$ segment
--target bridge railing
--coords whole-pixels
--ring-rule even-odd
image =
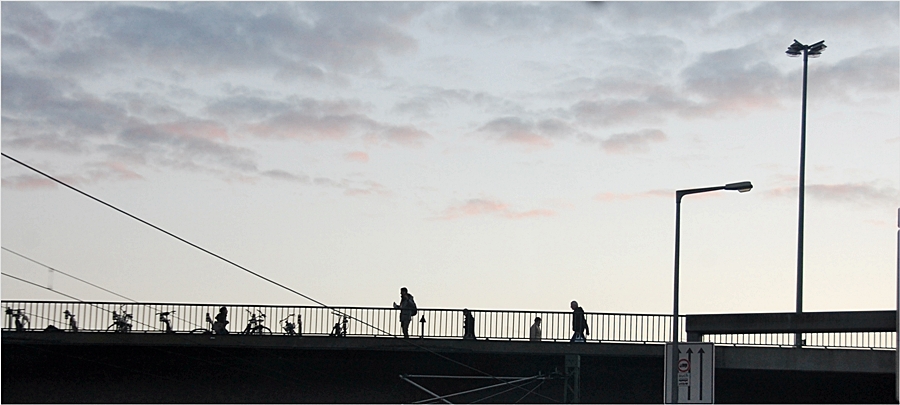
[[[794,346],[797,334],[800,333],[801,346],[814,347],[864,348],[873,349],[896,349],[896,311],[841,311],[837,312],[775,313],[754,313],[691,315],[686,316],[685,329],[689,341],[702,341],[720,344]]]
[[[298,314],[301,323],[294,329],[305,335],[330,335],[337,326],[339,333],[343,333],[343,316],[347,315],[346,336],[403,336],[399,321],[399,310],[391,308],[361,307],[334,307],[216,304],[31,301],[2,301],[2,306],[9,309],[2,327],[4,331],[16,330],[14,313],[18,311],[28,317],[28,323],[21,326],[28,330],[45,330],[49,325],[64,330],[70,329],[65,310],[75,317],[79,332],[112,332],[116,330],[113,315],[130,315],[131,333],[160,333],[165,331],[165,325],[160,319],[160,312],[170,312],[168,319],[175,333],[200,332],[211,327],[206,320],[206,313],[214,319],[222,305],[228,309],[229,333],[241,333],[250,322],[252,316],[266,315],[262,324],[273,334],[285,334],[284,320],[296,324]],[[530,328],[536,316],[542,318],[542,341],[568,341],[571,337],[572,312],[489,310],[471,309],[475,322],[475,331],[477,339],[504,340],[528,340]],[[659,343],[667,341],[671,333],[671,315],[586,313],[589,330],[588,341]],[[420,308],[408,327],[410,336],[433,338],[463,338],[463,320],[462,309]]]
[[[296,324],[298,315],[301,323],[294,329],[305,335],[330,335],[336,327],[343,333],[343,316],[347,315],[346,335],[377,337],[402,336],[398,310],[392,308],[364,307],[339,307],[218,304],[33,301],[2,301],[2,307],[7,310],[2,330],[16,331],[15,316],[17,310],[29,318],[21,327],[28,330],[43,330],[52,325],[65,331],[70,327],[64,311],[74,315],[80,332],[114,332],[113,314],[130,314],[131,333],[163,333],[166,327],[160,320],[159,312],[169,312],[170,325],[176,333],[202,332],[212,327],[206,321],[207,312],[213,319],[223,305],[228,309],[229,333],[241,333],[250,322],[251,314],[266,316],[262,324],[274,335],[285,335],[284,320]],[[571,336],[572,312],[495,310],[471,309],[475,322],[475,332],[478,339],[521,341],[529,339],[529,330],[536,316],[542,318],[542,341],[568,341]],[[591,342],[664,343],[671,340],[671,315],[597,313],[586,313],[590,333],[586,339]],[[729,329],[698,329],[685,319],[728,317],[733,315],[680,316],[681,341],[698,340],[719,344],[746,345],[793,346],[794,333],[741,333],[752,331],[743,326]],[[896,334],[882,328],[874,331],[837,332],[803,332],[806,347],[896,349]],[[463,338],[463,309],[419,308],[409,327],[410,336],[432,338]],[[703,332],[692,338],[689,329]]]
[[[878,349],[896,349],[896,332],[821,332],[817,333],[801,333],[802,342],[801,346],[808,347],[833,348]],[[765,334],[726,334],[704,335],[700,341],[718,344],[739,346],[743,345],[791,347],[795,346],[795,333],[767,333]]]

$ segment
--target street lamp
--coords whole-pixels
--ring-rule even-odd
[[[797,253],[796,313],[799,315],[802,311],[803,269],[804,200],[805,192],[805,160],[806,126],[807,82],[808,58],[818,58],[826,47],[823,40],[811,45],[805,45],[800,43],[795,39],[785,53],[790,57],[799,57],[802,53],[803,59],[802,105],[801,126],[800,165],[799,190],[798,238]],[[802,333],[795,333],[795,347],[802,347]]]
[[[671,361],[670,369],[671,375],[671,403],[678,403],[677,369],[678,355],[679,324],[678,320],[679,312],[679,277],[680,255],[680,212],[681,200],[685,195],[701,193],[722,190],[735,190],[742,193],[750,191],[753,187],[750,181],[732,183],[721,186],[680,190],[676,190],[676,213],[675,236],[674,291],[673,317],[672,336],[672,352],[670,357]]]

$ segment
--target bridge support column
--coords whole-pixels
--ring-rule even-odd
[[[565,373],[564,396],[564,403],[580,403],[580,355],[565,355]]]

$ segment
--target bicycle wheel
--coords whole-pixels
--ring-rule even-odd
[[[272,333],[269,327],[261,326],[252,331],[251,334],[256,335],[271,335]]]

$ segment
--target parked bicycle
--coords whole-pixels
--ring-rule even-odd
[[[347,326],[349,318],[347,315],[336,312],[332,314],[339,316],[338,322],[334,324],[332,331],[328,336],[335,337],[346,337],[347,331]]]
[[[282,323],[282,328],[288,336],[302,336],[302,325],[301,316],[297,314],[297,324],[290,322],[290,318],[294,316],[294,314],[289,314],[287,317],[278,322]]]
[[[10,317],[14,320],[15,328],[16,331],[23,331],[30,328],[30,321],[27,315],[22,309],[12,309],[7,307],[5,311],[6,315]],[[26,329],[26,323],[28,326]]]
[[[271,329],[263,325],[265,321],[266,315],[257,309],[258,315],[248,310],[246,311],[250,314],[250,318],[247,325],[241,334],[248,335],[272,335]]]
[[[172,329],[170,321],[168,317],[171,314],[175,313],[174,309],[173,311],[169,311],[157,313],[158,316],[159,314],[159,319],[164,325],[165,323],[165,333],[174,333],[174,330]]]
[[[131,322],[133,318],[133,314],[128,314],[125,310],[123,305],[121,308],[122,311],[122,315],[120,315],[115,311],[112,312],[113,319],[113,323],[107,328],[107,331],[112,331],[116,333],[126,333],[131,331],[132,327]]]
[[[70,312],[69,310],[65,310],[64,312],[65,318],[68,322],[70,332],[78,332],[78,328],[76,318],[75,320],[75,315]]]

